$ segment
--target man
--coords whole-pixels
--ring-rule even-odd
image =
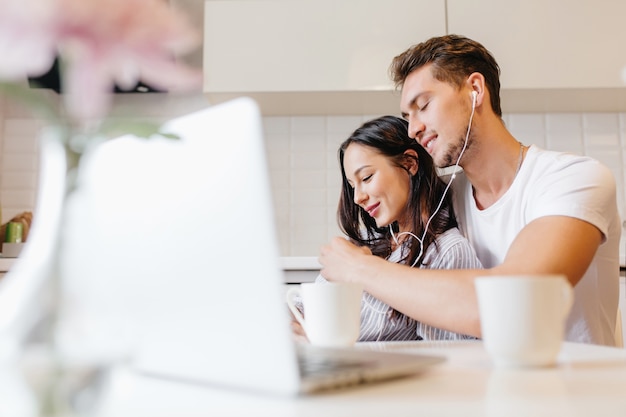
[[[405,314],[430,325],[456,332],[480,336],[480,323],[473,278],[486,275],[534,274],[563,274],[575,288],[575,301],[566,326],[566,340],[615,346],[614,335],[619,286],[619,243],[621,228],[616,201],[615,181],[607,167],[590,158],[553,152],[521,144],[508,132],[501,118],[499,68],[491,54],[480,44],[464,37],[450,35],[434,38],[414,46],[395,58],[391,67],[393,81],[402,89],[400,110],[409,123],[409,135],[428,150],[438,167],[458,165],[465,171],[452,176],[454,205],[460,227],[475,249],[486,270],[424,270],[387,262],[341,238],[336,238],[322,248],[319,260],[322,265],[321,274],[330,281],[355,281],[363,284],[367,292]]]

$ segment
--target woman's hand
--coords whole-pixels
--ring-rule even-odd
[[[323,277],[329,281],[360,282],[359,279],[367,272],[366,263],[375,258],[367,247],[358,247],[344,238],[336,237],[329,244],[322,246],[318,260],[322,267],[320,272]]]

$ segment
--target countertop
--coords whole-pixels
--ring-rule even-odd
[[[301,256],[288,256],[286,257],[281,257],[280,260],[283,270],[289,271],[290,270],[318,270],[322,267],[318,262],[318,258],[314,256],[309,257]]]
[[[593,345],[565,343],[555,367],[533,369],[495,369],[480,342],[388,342],[363,345],[363,349],[398,350],[418,354],[423,353],[446,356],[447,361],[413,377],[295,398],[268,396],[200,384],[187,384],[174,380],[152,378],[122,369],[112,374],[100,416],[162,416],[199,417],[220,415],[239,416],[303,417],[324,415],[328,417],[354,415],[363,417],[389,415],[400,417],[421,415],[430,416],[500,417],[505,416],[584,416],[623,417],[626,404],[626,350]]]
[[[7,272],[13,265],[17,258],[3,258],[0,254],[0,273]]]
[[[284,270],[319,270],[321,267],[318,261],[317,256],[284,256],[279,259]],[[622,253],[620,253],[620,267],[622,270],[626,269],[626,256]]]
[[[319,264],[315,256],[306,257],[304,256],[297,256],[291,257],[281,257],[280,262],[284,270],[319,270],[321,266]],[[0,255],[0,272],[7,272],[13,265],[18,258],[5,258]]]

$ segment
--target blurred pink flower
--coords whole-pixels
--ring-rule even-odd
[[[63,97],[68,115],[75,120],[99,119],[105,115],[109,106],[111,90],[115,84],[126,89],[134,87],[140,80],[156,88],[171,91],[196,89],[201,86],[202,76],[199,70],[189,68],[176,62],[175,57],[192,51],[199,43],[199,35],[189,24],[183,15],[170,7],[166,0],[0,0],[0,56],[4,57],[0,65],[0,78],[14,79],[19,76],[43,74],[48,70],[57,56],[61,59]]]
[[[0,0],[0,55],[2,59],[0,63],[0,80],[18,81],[25,79],[27,74],[39,75],[46,72],[50,67],[56,54],[56,29],[54,25],[54,10],[52,1],[44,0],[40,1],[26,0]]]

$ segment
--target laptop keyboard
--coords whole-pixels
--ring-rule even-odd
[[[348,358],[331,358],[324,355],[307,352],[307,355],[299,355],[298,360],[299,365],[302,375],[320,375],[332,373],[336,373],[338,371],[344,371],[361,368],[367,363],[362,360],[352,360]]]

